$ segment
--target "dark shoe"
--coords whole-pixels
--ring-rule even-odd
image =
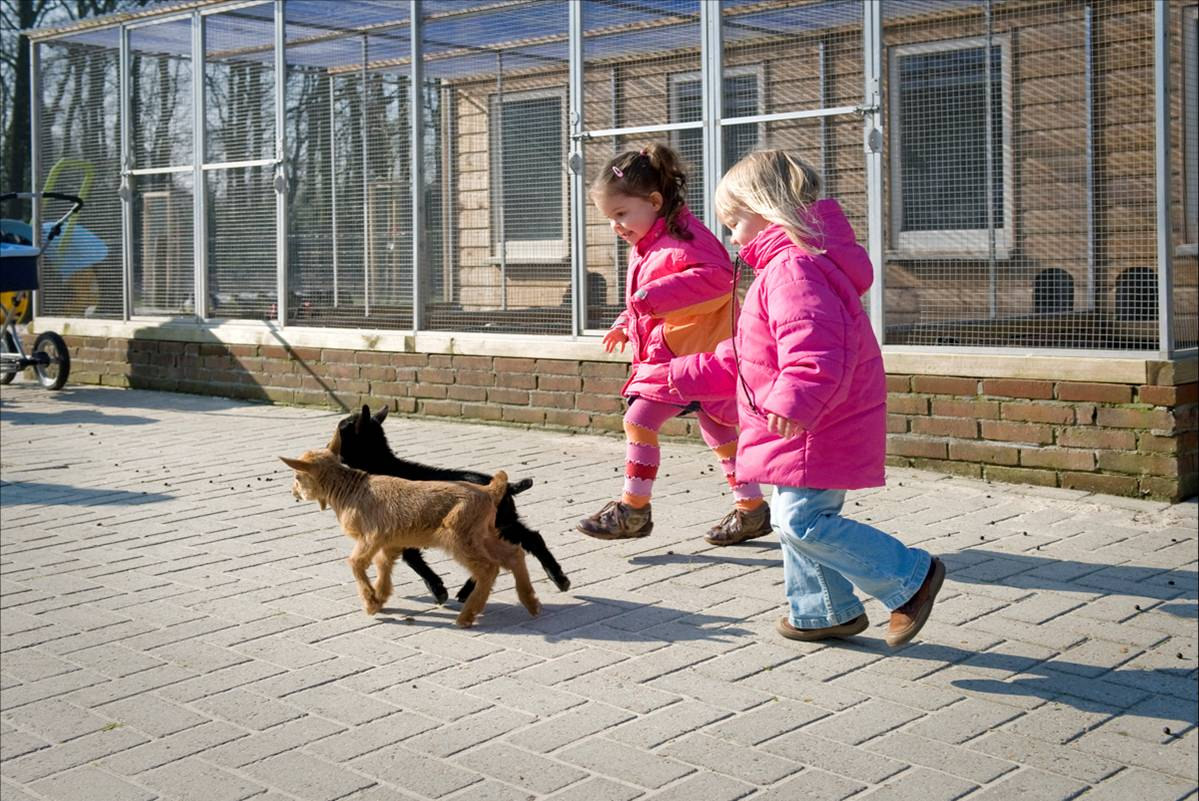
[[[842,638],[860,634],[869,626],[868,617],[864,613],[845,623],[829,627],[812,629],[801,629],[794,627],[786,616],[779,618],[775,628],[784,638],[795,640],[809,642],[835,638]]]
[[[641,508],[636,508],[617,501],[610,501],[600,511],[589,517],[580,520],[577,526],[579,531],[589,536],[601,539],[619,539],[644,537],[651,533],[653,526],[651,509],[649,505]]]
[[[946,572],[943,562],[934,557],[924,581],[913,597],[892,612],[889,627],[885,637],[886,643],[893,648],[909,641],[916,636],[928,619],[936,597],[942,586]]]
[[[735,508],[706,533],[705,540],[712,545],[723,546],[731,545],[772,533],[769,505],[765,503],[750,511],[745,511]]]

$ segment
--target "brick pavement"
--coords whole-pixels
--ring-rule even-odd
[[[416,459],[534,477],[519,506],[575,581],[570,593],[558,593],[530,560],[545,613],[530,620],[503,576],[478,628],[454,628],[455,603],[436,608],[416,576],[398,564],[396,596],[374,620],[362,613],[344,560],[350,548],[331,515],[289,497],[290,473],[275,459],[326,442],[339,414],[191,396],[79,387],[52,394],[19,382],[0,393],[0,760],[0,799],[87,800],[485,800],[776,799],[1163,800],[1197,797],[1196,504],[1170,506],[1077,492],[1004,486],[898,469],[885,490],[852,493],[846,511],[944,556],[951,572],[941,602],[920,641],[894,653],[881,644],[886,610],[868,600],[872,629],[851,644],[806,645],[780,640],[772,627],[783,608],[778,544],[764,539],[729,549],[711,549],[699,537],[730,503],[702,443],[667,443],[655,506],[656,530],[649,540],[604,543],[575,535],[572,523],[618,491],[623,444],[612,438],[402,418],[387,422],[392,444]],[[429,561],[454,588],[466,577],[458,566],[431,552]]]

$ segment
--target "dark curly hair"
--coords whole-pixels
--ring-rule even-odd
[[[603,168],[592,183],[590,191],[593,196],[613,192],[647,199],[656,191],[664,198],[660,216],[665,218],[668,231],[677,238],[689,241],[694,236],[682,226],[679,215],[685,204],[686,175],[682,166],[682,159],[675,150],[665,144],[653,143],[638,151],[626,151],[612,158]]]

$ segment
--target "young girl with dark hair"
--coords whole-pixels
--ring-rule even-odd
[[[613,232],[630,245],[625,308],[602,339],[606,351],[632,346],[632,372],[621,393],[630,403],[623,422],[627,438],[625,479],[622,496],[578,523],[580,532],[602,539],[645,537],[653,528],[650,500],[660,461],[658,433],[664,422],[686,411],[696,410],[702,437],[715,452],[734,495],[735,508],[707,533],[706,540],[715,545],[728,545],[770,533],[769,509],[756,482],[740,482],[735,470],[738,433],[734,393],[689,405],[668,384],[668,366],[673,357],[713,350],[719,342],[731,336],[733,269],[724,246],[690,211],[685,204],[686,177],[678,155],[666,145],[653,144],[641,150],[621,153],[604,166],[591,186],[591,196],[599,211],[609,219]]]

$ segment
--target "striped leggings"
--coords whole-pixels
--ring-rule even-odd
[[[660,466],[659,430],[664,423],[684,411],[684,407],[641,398],[631,404],[624,417],[624,429],[627,437],[625,482],[621,501],[627,505],[639,508],[649,504],[652,496],[652,487]],[[702,437],[715,454],[732,490],[736,507],[748,511],[764,503],[760,486],[755,482],[739,482],[734,474],[738,432],[737,427],[724,425],[700,410],[697,415]]]

